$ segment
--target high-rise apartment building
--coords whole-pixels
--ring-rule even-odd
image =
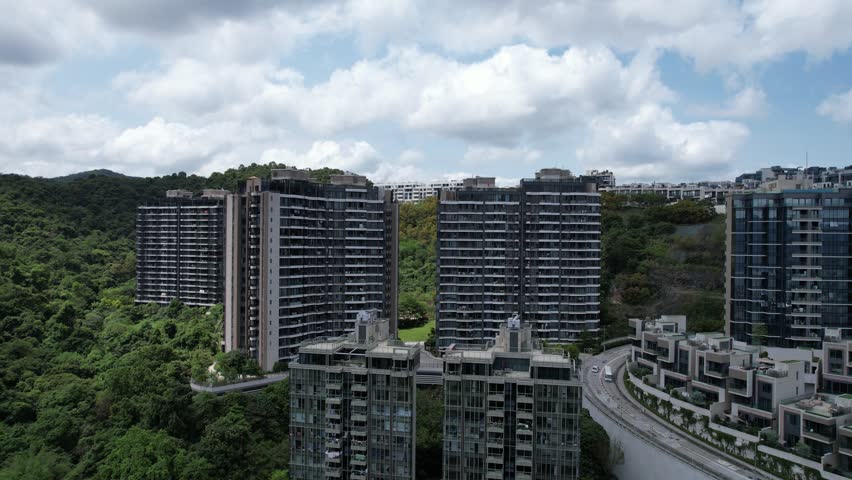
[[[495,337],[505,319],[516,313],[520,313],[539,338],[552,342],[570,342],[578,340],[583,331],[597,332],[599,327],[600,247],[600,198],[594,178],[573,176],[566,170],[546,169],[537,173],[535,179],[524,179],[517,188],[495,188],[493,178],[466,179],[463,190],[440,192],[438,203],[437,238],[437,329],[439,347],[444,349],[453,344],[482,343]]]
[[[207,306],[223,302],[223,264],[225,204],[224,199],[228,192],[221,190],[204,190],[200,198],[193,198],[193,193],[185,190],[170,190],[162,201],[138,207],[136,221],[137,302],[166,304],[176,299],[188,305]]]
[[[726,324],[728,333],[737,340],[780,347],[821,348],[828,328],[832,331],[832,337],[852,339],[852,242],[850,226],[850,212],[852,208],[852,189],[810,189],[746,193],[731,195],[727,200]]]
[[[376,309],[391,320],[391,331],[395,330],[397,286],[397,236],[398,206],[386,190],[370,185],[364,177],[350,174],[332,176],[330,184],[315,183],[304,172],[288,169],[273,170],[270,179],[250,178],[239,194],[230,195],[227,200],[225,268],[225,350],[244,350],[257,360],[262,369],[271,370],[277,361],[288,361],[296,357],[299,343],[316,337],[337,336],[353,329],[357,311]]]
[[[502,325],[496,341],[491,346],[461,346],[448,349],[445,356],[444,385],[444,425],[443,480],[481,479],[554,480],[579,478],[580,452],[580,416],[582,404],[582,389],[573,360],[564,356],[560,350],[556,353],[542,351],[533,341],[531,328],[515,317]]]
[[[376,319],[378,311],[360,313],[355,332],[346,337],[313,340],[300,347],[298,360],[290,362],[290,478],[304,480],[333,478],[359,480],[363,479],[410,480],[415,476],[416,404],[416,372],[421,347],[409,347],[396,340],[388,340],[388,321]]]

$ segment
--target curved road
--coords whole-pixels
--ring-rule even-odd
[[[583,365],[583,374],[584,394],[590,402],[605,414],[639,438],[656,446],[667,454],[674,456],[711,477],[722,479],[766,479],[777,480],[777,478],[755,468],[742,461],[706,445],[665,422],[645,409],[627,393],[622,374],[630,347],[623,346],[586,359]],[[605,382],[603,377],[606,365],[610,366],[615,378],[615,382]],[[599,373],[591,373],[592,366],[598,366]]]

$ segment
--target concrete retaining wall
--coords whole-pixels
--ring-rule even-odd
[[[759,437],[734,429],[711,422],[710,421],[709,426],[713,430],[715,430],[733,436],[738,439],[746,443],[755,444],[759,442]]]
[[[643,381],[628,371],[629,380],[644,392],[663,400],[671,402],[675,408],[688,410],[700,415],[710,418],[711,414],[709,409],[698,407],[688,402],[674,398],[667,393],[658,389],[645,384]]]
[[[770,447],[766,445],[759,445],[758,450],[763,453],[787,460],[793,463],[817,470],[822,472],[822,466],[817,462],[803,458],[797,455]]]

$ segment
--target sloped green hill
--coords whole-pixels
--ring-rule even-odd
[[[14,175],[0,175],[0,479],[92,479],[141,478],[200,479],[287,478],[282,475],[288,464],[289,397],[286,382],[256,395],[217,397],[191,394],[188,383],[192,371],[209,365],[220,346],[222,310],[219,306],[209,309],[172,306],[134,305],[134,222],[136,205],[161,198],[167,189],[233,188],[250,175],[265,175],[281,165],[251,165],[204,177],[181,174],[150,178],[85,175],[63,181]],[[334,170],[324,169],[311,172],[314,177],[325,181]]]
[[[602,300],[603,318],[608,339],[627,333],[627,318],[656,317],[663,314],[686,314],[688,319],[688,328],[693,331],[715,331],[723,328],[725,227],[724,216],[715,214],[709,205],[687,201],[667,206],[656,204],[656,200],[631,202],[604,195],[604,211]]]

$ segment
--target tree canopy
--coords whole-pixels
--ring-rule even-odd
[[[0,175],[0,479],[108,479],[121,478],[206,479],[215,474],[227,478],[267,478],[288,468],[289,397],[285,381],[252,396],[193,394],[188,383],[193,372],[204,372],[220,349],[223,310],[220,305],[209,308],[186,307],[177,302],[166,306],[134,304],[134,224],[137,205],[160,200],[168,189],[234,188],[236,182],[273,167],[255,165],[205,177],[180,174],[154,178],[140,178],[88,175],[58,181],[13,175]],[[321,179],[331,170],[310,172]],[[239,442],[224,453],[223,443]],[[240,461],[222,454],[240,454]]]

